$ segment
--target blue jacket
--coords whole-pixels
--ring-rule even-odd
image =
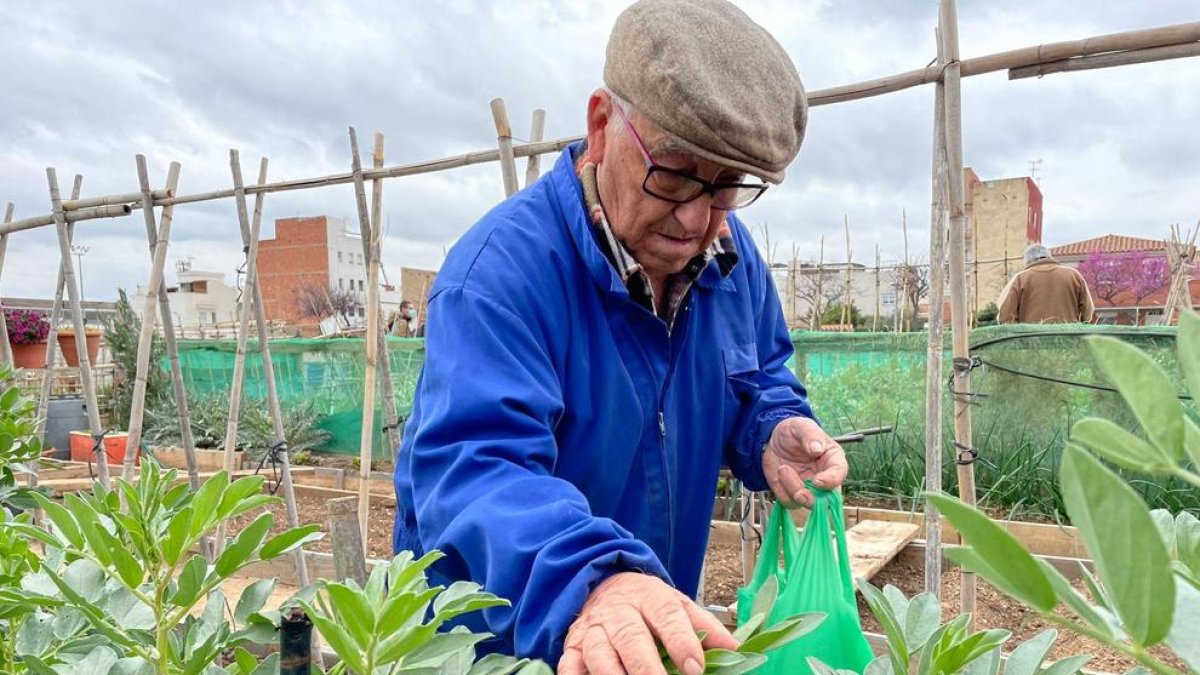
[[[726,464],[752,490],[767,490],[761,464],[762,447],[781,418],[811,415],[803,388],[785,364],[793,351],[773,282],[744,225],[730,214],[730,223],[741,261],[725,278],[711,261],[691,290],[670,333],[664,322],[630,299],[627,290],[596,242],[568,150],[542,180],[494,208],[452,248],[430,292],[425,363],[396,463],[397,508],[394,547],[419,554],[437,548],[447,555],[431,571],[431,584],[467,578],[512,601],[512,607],[490,609],[466,625],[498,636],[483,648],[558,662],[566,633],[592,588],[615,572],[635,570],[659,576],[694,597],[705,553],[719,469]]]

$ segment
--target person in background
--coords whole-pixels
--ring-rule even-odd
[[[418,331],[416,323],[417,315],[415,306],[409,300],[404,300],[397,309],[392,312],[389,316],[387,325],[389,334],[398,337],[418,337]],[[419,331],[423,334],[423,330]]]
[[[513,603],[466,618],[465,626],[495,635],[479,649],[545,659],[563,675],[665,674],[656,641],[685,675],[702,673],[705,647],[733,649],[738,644],[714,616],[696,603],[719,473],[726,464],[750,491],[771,491],[788,507],[812,505],[812,488],[836,489],[848,473],[844,451],[815,421],[804,389],[786,363],[794,352],[771,273],[736,210],[750,205],[782,177],[800,149],[808,105],[796,68],[777,40],[725,0],[642,0],[620,14],[608,42],[603,86],[586,102],[586,140],[568,146],[550,173],[488,212],[451,249],[431,289],[424,365],[396,463],[394,549],[445,554],[430,570],[431,584],[470,580]]]
[[[1025,268],[1011,279],[1000,297],[998,319],[1000,324],[1023,323],[1088,323],[1092,321],[1094,306],[1087,283],[1080,272],[1055,260],[1046,247],[1040,244],[1033,244],[1024,251]]]

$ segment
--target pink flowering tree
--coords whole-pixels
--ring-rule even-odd
[[[1133,295],[1136,307],[1140,307],[1141,303],[1149,296],[1165,288],[1170,280],[1170,273],[1168,262],[1165,257],[1147,257],[1144,252],[1127,253],[1124,262],[1129,280],[1129,291]]]
[[[1099,252],[1092,252],[1076,267],[1087,283],[1093,296],[1110,306],[1114,304],[1113,300],[1120,294],[1128,289],[1128,279],[1124,276],[1120,259],[1121,254],[1114,254]]]
[[[1108,253],[1094,252],[1079,264],[1078,270],[1087,282],[1093,296],[1109,306],[1115,305],[1118,297],[1123,295],[1132,300],[1135,308],[1139,308],[1145,299],[1166,287],[1170,281],[1170,270],[1166,258],[1161,256],[1148,256],[1144,252]]]

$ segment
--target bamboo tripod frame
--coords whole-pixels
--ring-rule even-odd
[[[955,0],[942,0],[939,15],[939,59],[935,65],[868,81],[810,92],[809,105],[820,106],[875,96],[936,82],[935,102],[934,181],[931,247],[931,294],[943,293],[943,260],[948,259],[955,359],[967,357],[966,220],[963,204],[960,78],[1008,69],[1010,79],[1200,55],[1200,22],[1045,44],[960,61]],[[242,186],[236,151],[231,152],[234,188],[180,196],[169,189],[152,191],[143,179],[140,191],[82,199],[75,192],[70,200],[61,200],[54,168],[47,170],[52,213],[12,221],[10,208],[0,229],[0,274],[9,234],[54,225],[58,234],[63,282],[77,333],[83,335],[83,320],[75,271],[71,264],[70,241],[74,224],[88,220],[124,216],[133,210],[235,198],[247,256],[246,294],[239,321],[240,329],[226,450],[230,464],[244,377],[247,333],[251,310],[255,310],[276,437],[283,439],[256,265],[263,196],[269,193],[354,183],[370,270],[378,270],[378,220],[372,228],[362,195],[364,181],[372,180],[377,200],[382,198],[382,180],[445,170],[499,160],[506,196],[517,190],[515,158],[527,156],[526,185],[538,177],[538,156],[563,149],[581,137],[540,141],[545,116],[535,113],[530,143],[515,145],[502,99],[491,102],[499,148],[414,164],[383,167],[381,148],[371,170],[363,170],[355,158],[351,172],[267,184],[264,159],[258,185]],[[940,463],[941,380],[932,369],[927,379],[927,455],[931,469]],[[76,341],[80,354],[80,375],[88,402],[89,420],[96,431],[101,425],[83,339]],[[971,443],[970,411],[966,395],[955,395],[955,443],[969,448]],[[940,304],[931,296],[930,362],[941,367]],[[282,480],[291,523],[295,525],[295,508],[285,451]],[[973,473],[970,465],[959,467],[964,500],[974,502]],[[159,232],[149,239],[157,262],[169,244],[160,219]],[[369,367],[380,346],[371,328],[378,330],[377,313],[365,342]],[[969,370],[955,370],[954,391],[969,392]],[[963,608],[968,611],[973,607],[972,579],[964,579]],[[940,548],[933,545],[927,577],[940,567]],[[108,468],[103,453],[96,459],[100,480],[108,482]],[[244,199],[251,194],[256,196],[254,219],[250,223]],[[940,490],[940,475],[929,474],[927,488]],[[165,330],[170,318],[165,303],[159,305]],[[360,498],[360,516],[368,513],[366,500]],[[162,288],[161,283],[149,286],[152,295]],[[0,350],[0,357],[11,359],[10,350]],[[149,238],[153,222],[152,216],[146,218]],[[373,434],[373,428],[364,424],[363,435]],[[930,518],[930,532],[936,531],[936,518]],[[364,392],[373,397],[374,386],[369,384]],[[301,552],[299,568],[306,579]],[[948,244],[947,254],[937,249]],[[161,218],[169,224],[169,211]]]

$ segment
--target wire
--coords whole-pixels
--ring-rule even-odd
[[[1023,333],[1000,336],[970,346],[968,351],[973,352],[982,348],[1011,340],[1046,337],[1081,337],[1093,335],[1119,336],[1149,338],[1162,338],[1175,339],[1175,334],[1166,332],[1160,333],[1147,333],[1141,330],[1125,330],[1091,331],[1063,331],[1028,333]]]
[[[1011,368],[980,358],[979,360],[981,364],[994,369],[1011,374],[1041,381],[1094,390],[1115,393],[1120,393],[1118,389],[1109,386],[1080,382],[1027,372]],[[1192,396],[1184,394],[1175,394],[1181,400],[1193,400]]]

